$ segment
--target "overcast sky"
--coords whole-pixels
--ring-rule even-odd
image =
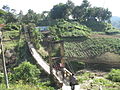
[[[3,5],[7,5],[12,9],[16,9],[17,11],[22,10],[25,14],[29,8],[30,9],[31,9],[38,13],[41,13],[43,11],[49,11],[53,6],[54,5],[55,5],[61,2],[61,3],[65,3],[68,1],[66,0],[0,0],[0,7],[1,9]],[[111,11],[113,16],[120,16],[120,10],[119,12],[120,6],[120,0],[87,0],[94,6],[95,6],[107,8]],[[70,0],[76,4],[74,5],[80,5],[83,0]]]

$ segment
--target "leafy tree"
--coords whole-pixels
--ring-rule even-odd
[[[36,14],[33,10],[29,9],[27,14],[23,16],[22,21],[23,22],[27,24],[30,23],[38,24],[39,20],[40,22],[41,16],[40,14]]]
[[[64,3],[59,3],[59,4],[54,6],[51,10],[50,13],[50,17],[53,19],[60,19],[64,18],[65,19],[67,14],[65,13],[66,11],[67,5],[63,4]]]
[[[16,10],[15,9],[11,9],[11,13],[15,14]]]
[[[100,7],[91,7],[91,4],[87,1],[89,0],[83,0],[82,4],[80,6],[76,6],[72,12],[72,15],[74,19],[80,22],[88,22],[86,21],[94,22],[92,21],[101,22],[110,21],[110,17],[112,16],[112,13],[107,9]]]
[[[6,23],[10,23],[13,22],[13,23],[17,22],[17,20],[16,15],[15,15],[12,13],[8,12],[5,16]]]
[[[41,14],[41,19],[43,20],[48,19],[49,15],[49,11],[43,11]]]
[[[15,13],[16,10],[15,9],[11,9],[8,5],[3,5],[3,7],[2,7],[5,13],[4,14],[3,18],[5,19],[6,23],[9,23],[14,22],[12,23],[17,22],[17,19]]]
[[[76,6],[72,12],[73,18],[78,21],[81,22],[82,21],[86,21],[86,16],[88,9],[88,7],[89,9],[91,5],[90,4],[87,0],[83,0],[82,4],[80,6]]]
[[[69,15],[70,16],[72,11],[74,8],[75,7],[73,2],[69,0],[68,1],[66,4],[60,3],[59,4],[54,6],[51,10],[50,13],[50,17],[53,19],[67,19],[65,20],[69,19]]]
[[[8,12],[10,11],[10,7],[7,5],[3,5],[2,9],[3,7],[3,11],[4,9],[7,13]]]
[[[67,6],[68,16],[69,14],[68,18],[71,14],[72,16],[72,12],[75,7],[74,3],[70,0],[68,0],[66,4]]]
[[[84,21],[85,11],[85,9],[83,9],[79,6],[76,6],[72,12],[72,15],[74,19],[81,22],[82,21]]]
[[[82,4],[81,5],[82,8],[87,8],[91,7],[90,1],[89,3],[88,0],[83,0]]]
[[[35,23],[34,16],[35,16],[35,12],[33,10],[29,9],[27,14],[23,17],[23,22],[28,24],[29,23]]]
[[[5,22],[5,21],[4,17],[6,13],[6,12],[1,9],[0,10],[0,24],[6,23]]]
[[[36,66],[31,64],[31,63],[24,61],[26,62],[23,62],[17,67],[13,69],[13,74],[11,76],[11,81],[17,81],[21,80],[25,83],[35,83],[40,79],[38,79],[40,72],[40,71]]]
[[[18,21],[18,22],[22,22],[23,17],[24,15],[23,16],[23,11],[21,10],[17,16],[19,17],[17,17]]]
[[[93,10],[95,10],[94,17],[95,19],[96,17],[98,21],[102,21],[103,22],[107,20],[109,20],[112,15],[112,13],[107,9],[101,8],[103,7],[94,7]]]

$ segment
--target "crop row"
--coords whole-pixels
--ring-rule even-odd
[[[120,39],[116,39],[104,38],[97,38],[93,39],[88,39],[82,42],[65,42],[64,45],[65,52],[65,56],[72,57],[78,57],[82,58],[87,57],[97,56],[102,54],[106,52],[113,52],[119,54],[120,54]]]

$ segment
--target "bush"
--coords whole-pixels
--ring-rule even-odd
[[[120,34],[120,30],[118,29],[113,29],[115,28],[111,29],[105,32],[106,34],[111,35]]]
[[[15,30],[19,30],[20,29],[20,25],[18,25],[14,23],[10,23],[6,25],[3,29],[9,31]]]
[[[0,72],[0,83],[2,83],[4,79],[4,74]]]
[[[120,69],[112,69],[110,73],[108,74],[107,79],[109,79],[115,82],[120,82]]]
[[[5,20],[4,19],[0,17],[0,24],[6,23],[5,22]]]
[[[85,65],[86,64],[82,62],[72,61],[70,62],[71,66],[75,72],[81,69],[84,69]]]
[[[92,31],[97,31],[104,32],[107,26],[106,27],[106,23],[94,21],[89,21],[86,23],[82,23],[84,24],[88,27],[91,28]]]
[[[37,68],[35,65],[29,64],[31,63],[24,61],[26,62],[24,62],[18,66],[19,67],[14,68],[14,74],[11,75],[11,80],[14,81],[21,81],[22,79],[23,83],[30,83],[37,84],[35,83],[39,80],[38,77],[40,73],[40,70],[38,69]]]

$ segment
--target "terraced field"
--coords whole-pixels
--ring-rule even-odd
[[[108,38],[98,37],[100,38],[88,39],[82,42],[79,41],[75,42],[77,41],[73,42],[67,42],[67,40],[64,44],[65,54],[66,57],[73,57],[82,58],[86,58],[98,56],[107,52],[113,52],[117,54],[120,54],[120,39],[118,38]]]

